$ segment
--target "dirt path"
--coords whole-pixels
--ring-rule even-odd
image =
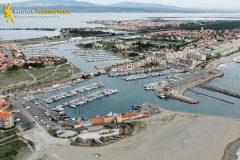
[[[37,79],[34,75],[27,71],[25,71],[28,75],[32,77],[33,79],[31,83],[37,82],[36,81]]]
[[[47,133],[47,131],[40,126],[37,122],[34,128],[23,133],[23,137],[26,139],[31,140],[35,145],[35,150],[33,154],[27,159],[32,160],[33,160],[37,159],[47,151],[50,147],[55,146],[60,146],[69,144],[69,140],[65,139],[62,139],[53,137]]]

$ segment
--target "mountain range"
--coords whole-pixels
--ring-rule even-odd
[[[198,9],[184,8],[168,5],[157,4],[145,3],[123,2],[118,3],[109,5],[101,5],[82,1],[68,0],[31,0],[33,1],[28,1],[13,3],[10,5],[15,9],[67,9],[71,9],[73,13],[74,12],[146,12],[155,13],[153,12],[159,13],[163,12],[164,13],[187,13],[206,12],[231,12],[229,11],[223,10],[225,11],[219,10],[210,10]]]

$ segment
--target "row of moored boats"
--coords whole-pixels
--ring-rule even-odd
[[[101,52],[101,50],[87,49],[89,50],[84,49],[81,49],[77,50],[72,52],[72,53],[87,62],[93,62],[110,61],[117,61],[122,60],[122,59],[113,55],[111,55],[108,53],[104,51]]]
[[[93,93],[89,94],[80,98],[75,99],[68,102],[66,102],[60,106],[62,107],[66,107],[68,106],[74,108],[78,107],[93,101],[97,99],[102,99],[103,97],[112,95],[118,93],[118,90],[116,89],[106,89]]]
[[[145,74],[133,75],[122,77],[120,78],[127,81],[131,81],[140,79],[144,79],[149,77],[153,77],[162,76],[162,73],[152,73],[148,74]]]
[[[82,93],[92,90],[100,88],[104,86],[102,83],[94,83],[89,85],[76,88],[70,91],[64,92],[57,95],[52,96],[44,100],[46,102],[44,103],[50,104],[54,102],[56,102],[62,99],[63,99],[67,98],[72,97],[80,93]]]

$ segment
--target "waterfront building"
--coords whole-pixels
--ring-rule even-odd
[[[145,58],[145,59],[133,62],[128,63],[121,65],[116,68],[113,68],[112,71],[114,70],[117,71],[126,71],[142,67],[152,65],[157,65],[161,67],[165,67],[166,65],[166,61],[161,58],[157,56],[149,56]]]

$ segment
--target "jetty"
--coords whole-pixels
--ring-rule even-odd
[[[224,73],[217,70],[208,70],[206,71],[202,70],[200,71],[195,71],[194,73],[188,74],[183,74],[182,76],[178,77],[175,76],[174,81],[169,82],[165,84],[162,86],[159,85],[152,87],[155,92],[159,92],[162,93],[168,97],[171,98],[184,102],[191,104],[197,104],[200,102],[199,101],[188,97],[184,95],[186,91],[191,90],[192,88],[200,86],[207,83],[212,80],[216,78],[218,78],[224,76]]]
[[[227,103],[232,104],[236,104],[232,102],[231,101],[220,98],[214,96],[208,95],[208,94],[197,91],[195,91],[191,89],[188,91],[190,91],[198,95],[201,95],[214,99]]]
[[[206,85],[201,85],[202,88],[205,89],[215,92],[217,92],[230,96],[237,98],[239,98],[240,100],[240,93],[237,93],[233,91],[230,91],[230,90],[215,86],[209,85],[210,84]]]
[[[165,94],[167,97],[175,99],[186,103],[193,104],[197,104],[200,102],[196,100],[180,94],[177,92],[173,92],[169,94],[165,93]]]

